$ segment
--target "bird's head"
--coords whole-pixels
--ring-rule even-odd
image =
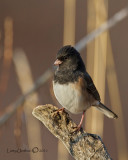
[[[55,60],[54,65],[59,65],[59,69],[75,70],[79,69],[84,70],[85,70],[85,67],[81,57],[78,51],[73,47],[69,45],[63,47],[58,51],[56,61]]]

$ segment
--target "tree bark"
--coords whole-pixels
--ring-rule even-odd
[[[61,111],[57,112],[58,110],[58,108],[50,104],[45,104],[47,105],[41,105],[36,107],[32,112],[33,116],[40,120],[49,130],[54,136],[61,140],[67,149],[70,154],[77,160],[111,160],[111,159],[100,137],[94,134],[92,134],[86,133],[81,127],[81,130],[77,132],[74,132],[75,128],[77,126],[70,118],[68,113],[64,111],[64,112]]]

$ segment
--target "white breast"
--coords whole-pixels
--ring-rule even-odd
[[[72,83],[66,84],[62,84],[54,83],[53,81],[53,87],[54,93],[57,99],[61,105],[72,113],[77,114],[83,112],[83,110],[84,110],[89,106],[85,106],[85,103],[83,97],[78,90],[75,89],[77,88],[74,88]]]

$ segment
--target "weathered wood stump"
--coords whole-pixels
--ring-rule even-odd
[[[70,118],[68,113],[64,111],[64,112],[61,111],[57,112],[58,108],[50,104],[45,104],[47,105],[41,105],[36,107],[32,112],[33,116],[40,120],[49,130],[52,134],[62,141],[65,146],[71,155],[77,160],[97,160],[95,159],[102,160],[111,160],[111,159],[100,137],[94,134],[92,134],[86,133],[82,128],[80,131],[76,132],[74,132],[75,127],[77,127],[77,126]]]

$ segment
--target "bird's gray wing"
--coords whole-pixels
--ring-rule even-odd
[[[84,78],[87,84],[87,89],[90,94],[92,94],[95,99],[99,101],[101,100],[100,97],[100,96],[94,84],[92,79],[88,73],[87,72],[84,74]]]

